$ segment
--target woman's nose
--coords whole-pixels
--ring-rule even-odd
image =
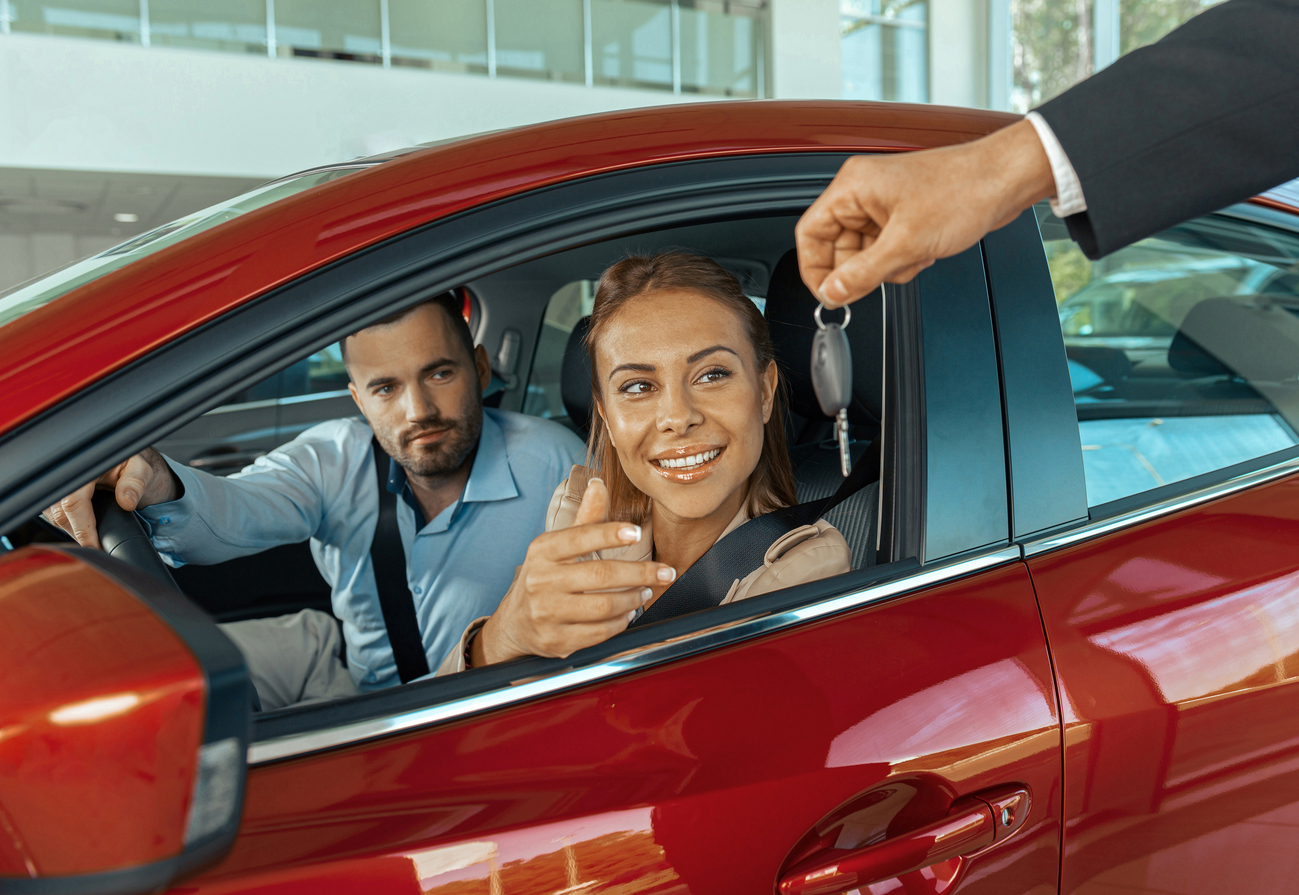
[[[658,425],[659,431],[670,431],[679,434],[684,434],[704,421],[704,416],[695,403],[687,388],[665,388],[659,404]]]

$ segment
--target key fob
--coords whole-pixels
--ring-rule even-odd
[[[849,406],[852,399],[852,369],[851,352],[846,333],[838,323],[828,325],[816,331],[812,349],[812,366],[811,371],[813,386],[822,410],[829,417],[835,417],[839,411]]]

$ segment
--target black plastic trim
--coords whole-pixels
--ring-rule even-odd
[[[1034,211],[1029,208],[1011,223],[987,235],[982,244],[991,297],[1002,384],[1010,478],[1011,532],[1016,540],[1089,517],[1077,417],[1049,268]]]
[[[923,564],[926,538],[926,394],[923,335],[918,287],[913,283],[885,286],[885,366],[884,423],[880,488],[882,507],[879,516],[880,540],[877,562],[888,562],[913,558]]]
[[[1008,488],[1001,388],[985,270],[980,249],[974,248],[940,261],[918,276],[919,310],[923,323],[927,466],[925,562],[1009,541]]]
[[[101,873],[70,876],[28,878],[0,877],[0,895],[137,895],[141,893],[161,891],[180,873],[181,859],[178,857],[125,869]]]

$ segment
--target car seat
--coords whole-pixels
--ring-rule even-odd
[[[817,330],[813,315],[818,303],[799,276],[796,251],[791,249],[779,260],[769,280],[764,312],[788,390],[790,452],[800,503],[832,495],[843,481],[832,423],[822,414],[810,377],[813,339]],[[879,439],[883,392],[882,370],[883,320],[879,297],[870,296],[852,305],[852,318],[846,330],[853,361],[853,400],[848,409],[852,461],[878,464],[878,449],[867,451]],[[878,522],[879,486],[877,471],[874,480],[824,516],[839,530],[852,550],[854,569],[874,564]],[[825,320],[838,319],[838,314],[828,313]]]
[[[590,418],[592,410],[592,389],[589,356],[585,342],[590,317],[583,317],[577,322],[569,336],[561,363],[561,398],[568,414],[571,425],[583,440],[588,439]]]

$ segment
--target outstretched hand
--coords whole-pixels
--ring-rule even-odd
[[[828,188],[804,214],[795,229],[800,271],[807,286],[826,306],[846,305],[877,289],[883,282],[906,283],[938,259],[955,255],[977,243],[987,233],[1012,221],[1022,210],[1056,192],[1049,160],[1031,123],[1021,121],[981,139],[961,145],[896,155],[855,156],[846,161]]]
[[[176,499],[179,494],[179,486],[165,460],[156,450],[149,448],[115,466],[95,480],[77,489],[44,511],[44,515],[52,523],[72,536],[80,546],[101,548],[95,516],[91,501],[97,487],[113,489],[118,503],[123,509],[130,511]]]
[[[503,601],[473,641],[472,666],[478,667],[528,655],[563,657],[585,647],[595,645],[624,630],[653,591],[676,578],[676,571],[662,563],[650,561],[581,560],[590,553],[636,543],[643,535],[640,527],[630,523],[608,522],[609,496],[605,483],[598,478],[590,480],[572,527],[540,534],[531,544]]]

